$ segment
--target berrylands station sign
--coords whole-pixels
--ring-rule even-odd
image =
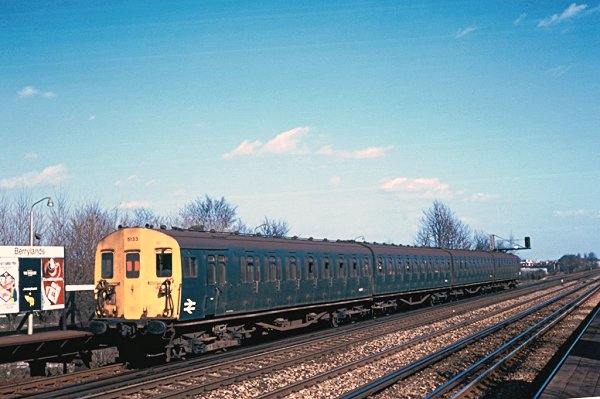
[[[0,314],[59,309],[64,308],[65,298],[65,276],[64,247],[32,246],[0,246]]]

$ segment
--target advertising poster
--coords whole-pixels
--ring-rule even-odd
[[[4,258],[0,257],[0,314],[17,313],[19,312],[19,266],[18,258]]]
[[[42,310],[60,309],[64,308],[65,301],[64,294],[65,289],[64,276],[64,258],[42,258]]]
[[[19,258],[19,265],[20,272],[19,279],[19,284],[21,297],[20,300],[20,312],[26,312],[37,311],[41,310],[41,258]]]
[[[65,300],[65,254],[64,247],[48,246],[0,246],[0,314],[4,314],[59,309],[64,308]]]

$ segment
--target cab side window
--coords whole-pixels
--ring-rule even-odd
[[[172,253],[161,252],[156,254],[156,277],[172,277]]]
[[[113,264],[114,258],[114,254],[111,252],[103,252],[101,255],[101,278],[105,279],[108,278],[113,278],[114,270]]]

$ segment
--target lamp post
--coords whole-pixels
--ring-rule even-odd
[[[47,206],[51,208],[54,204],[51,197],[45,197],[35,202],[31,207],[29,215],[30,227],[30,232],[29,230],[30,236],[29,245],[32,246],[34,245],[34,227],[33,216],[34,212],[33,211],[35,206],[45,200],[47,200]],[[27,334],[32,336],[33,332],[33,314],[31,311],[28,316],[28,323]]]
[[[34,245],[34,235],[33,216],[33,211],[36,204],[43,202],[41,201],[47,200],[47,206],[51,208],[54,204],[51,198],[52,197],[45,197],[37,201],[31,206],[29,215],[30,223],[30,238],[29,245],[32,246]]]

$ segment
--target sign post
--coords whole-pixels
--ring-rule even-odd
[[[0,246],[0,314],[25,312],[30,317],[34,311],[46,310],[63,309],[65,302],[65,274],[64,247],[32,246]],[[28,323],[28,335],[33,334],[33,323]]]

